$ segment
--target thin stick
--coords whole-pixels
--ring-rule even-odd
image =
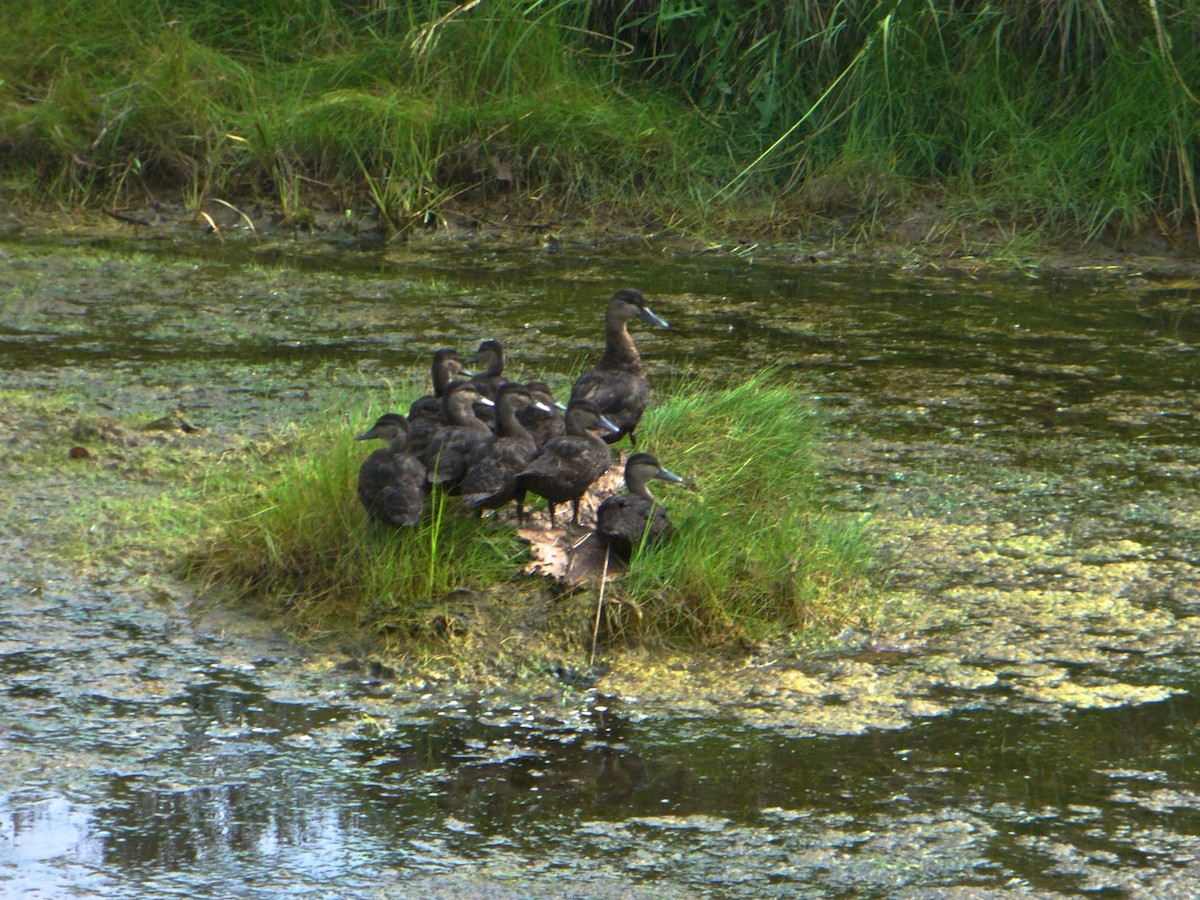
[[[602,577],[597,606],[589,663],[589,667],[594,665],[596,653],[601,614],[603,607],[611,547],[606,546],[605,559],[602,573]]]

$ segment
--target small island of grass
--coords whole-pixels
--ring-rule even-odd
[[[819,467],[819,418],[803,392],[764,372],[732,388],[692,383],[669,389],[643,420],[638,443],[695,483],[695,490],[659,490],[677,531],[672,541],[636,551],[627,571],[607,584],[601,634],[610,643],[671,643],[713,647],[803,633],[826,633],[861,614],[868,597],[865,575],[869,554],[863,521],[831,512]],[[362,635],[404,655],[428,642],[472,633],[482,608],[490,609],[491,627],[537,633],[566,651],[590,642],[600,573],[574,580],[570,587],[529,573],[529,548],[509,509],[484,519],[473,518],[459,498],[434,491],[420,524],[407,530],[380,526],[367,518],[353,489],[359,465],[366,454],[341,418],[313,425],[302,454],[261,495],[225,500],[219,533],[189,561],[190,573],[283,616],[308,635]],[[567,547],[586,541],[586,530],[563,535]]]

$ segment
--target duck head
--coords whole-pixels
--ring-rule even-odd
[[[656,457],[652,454],[644,452],[633,453],[627,460],[625,468],[625,480],[630,493],[638,493],[648,495],[647,483],[654,478],[674,483],[686,484],[685,479],[664,468]]]
[[[467,423],[476,418],[473,408],[474,403],[481,403],[488,406],[494,406],[495,402],[482,396],[470,381],[455,381],[448,385],[443,401],[444,412],[447,419],[450,423],[459,424]]]
[[[455,376],[460,374],[469,375],[458,353],[453,348],[441,348],[434,352],[431,368],[432,379],[435,389],[435,395],[441,396],[451,379]]]
[[[669,327],[668,323],[652,312],[648,306],[644,297],[639,290],[629,288],[624,288],[615,292],[610,300],[609,309],[609,314],[622,321],[627,321],[637,318],[647,323],[661,327]]]
[[[378,418],[370,430],[354,438],[359,441],[364,440],[381,439],[391,441],[402,435],[407,439],[409,432],[409,424],[405,416],[395,413],[386,413]]]
[[[583,435],[595,430],[605,431],[611,433],[619,433],[620,429],[605,417],[594,403],[586,400],[578,400],[571,403],[568,407],[565,414],[567,433]]]
[[[482,366],[482,374],[494,377],[502,374],[505,364],[504,351],[500,342],[494,339],[489,339],[481,342],[474,357],[469,360],[472,365]]]

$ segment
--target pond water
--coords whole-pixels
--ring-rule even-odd
[[[392,680],[366,668],[334,667],[278,636],[180,602],[187,589],[134,559],[81,565],[61,550],[53,523],[86,499],[67,473],[30,473],[7,463],[0,546],[0,896],[27,897],[763,897],[1196,896],[1200,891],[1200,640],[1197,380],[1200,285],[1142,270],[1034,278],[843,266],[763,253],[697,253],[662,245],[452,243],[359,250],[282,242],[248,247],[178,240],[61,239],[0,241],[0,390],[78,394],[82,413],[149,416],[176,410],[215,439],[266,432],[325,408],[362,409],[374,391],[424,376],[430,349],[500,336],[515,370],[563,386],[598,345],[600,309],[615,286],[638,285],[671,328],[635,334],[654,377],[705,372],[731,379],[770,363],[800,381],[830,417],[830,497],[848,516],[871,511],[887,570],[879,622],[812,656],[737,664],[707,677],[655,662],[624,667],[585,690],[546,677],[478,689]],[[68,440],[60,424],[11,414],[0,425],[10,458]]]

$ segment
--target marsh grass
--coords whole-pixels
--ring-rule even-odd
[[[647,416],[640,439],[671,468],[698,481],[697,492],[659,489],[679,532],[673,543],[639,552],[606,617],[609,641],[672,640],[712,646],[804,629],[814,632],[858,616],[868,595],[864,574],[869,551],[860,520],[848,521],[827,511],[815,456],[820,434],[817,418],[801,393],[766,372],[732,389],[697,383],[681,385]],[[362,630],[409,649],[426,636],[453,594],[479,595],[500,584],[513,586],[504,608],[518,610],[525,594],[535,603],[541,589],[521,575],[528,554],[506,518],[475,519],[457,498],[434,491],[421,523],[414,529],[392,529],[368,521],[354,492],[358,468],[370,448],[355,442],[344,422],[307,428],[303,452],[254,498],[228,497],[219,503],[213,540],[190,559],[190,574],[281,612],[302,633],[313,635]]]
[[[844,624],[867,609],[871,593],[865,578],[871,550],[863,520],[833,513],[826,505],[829,490],[820,475],[821,426],[816,411],[797,388],[783,384],[776,373],[764,372],[730,389],[700,384],[678,385],[663,403],[649,411],[639,433],[639,448],[651,449],[670,470],[694,481],[694,491],[653,481],[656,499],[666,507],[677,532],[672,541],[636,549],[616,603],[611,605],[608,626],[615,634],[721,643],[736,639],[756,639],[793,629],[826,629]]]
[[[1194,140],[1200,129],[1200,8],[1185,2],[1111,0],[1007,0],[986,4],[892,0],[615,3],[500,1],[476,4],[310,2],[301,6],[204,0],[166,6],[152,0],[33,0],[0,10],[0,176],[7,184],[27,184],[32,170],[41,196],[73,202],[135,203],[175,194],[196,210],[215,199],[263,198],[279,205],[296,226],[313,223],[313,208],[375,210],[391,230],[403,233],[442,207],[498,205],[531,216],[549,212],[623,216],[697,229],[736,225],[740,218],[778,229],[799,223],[869,233],[911,205],[935,201],[956,218],[1004,228],[1092,238],[1152,227],[1174,232],[1200,227]]]
[[[234,594],[280,611],[298,632],[312,636],[341,632],[394,632],[412,638],[428,624],[429,612],[455,591],[476,591],[516,577],[523,550],[511,528],[481,528],[479,522],[459,513],[457,499],[434,492],[418,527],[395,530],[367,519],[356,495],[357,474],[363,458],[383,444],[354,442],[352,430],[342,421],[314,428],[305,436],[305,452],[291,461],[261,495],[223,498],[217,518],[222,522],[210,543],[189,558],[185,570],[191,575],[231,589]]]
[[[616,97],[609,75],[579,64],[581,51],[574,39],[582,11],[539,12],[520,2],[491,3],[451,9],[433,0],[395,7],[318,1],[286,12],[276,5],[203,0],[167,10],[152,0],[67,0],[58,4],[38,3],[0,13],[0,166],[35,167],[48,194],[73,201],[140,202],[176,189],[193,208],[219,198],[266,197],[303,223],[316,203],[347,208],[373,207],[391,230],[402,231],[423,221],[430,210],[464,194],[479,202],[497,195],[535,207],[543,194],[566,195],[579,205],[614,201],[631,182],[662,175],[662,161],[675,158],[673,108],[652,98]]]

